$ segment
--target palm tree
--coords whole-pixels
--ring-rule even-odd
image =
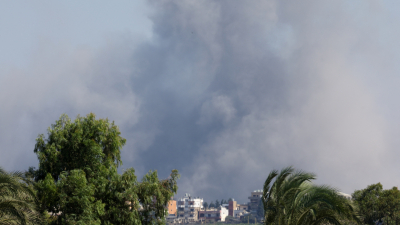
[[[9,173],[4,170],[0,167],[0,225],[6,225],[21,224],[23,225],[36,224],[40,223],[40,215],[36,209],[37,205],[35,201],[35,194],[33,189],[27,182],[21,172],[13,172]]]
[[[265,210],[264,219],[266,224],[287,225],[297,225],[338,224],[342,224],[341,221],[353,221],[358,222],[353,204],[348,200],[339,195],[337,190],[331,187],[324,185],[314,185],[310,182],[316,178],[314,174],[301,171],[296,171],[291,167],[286,167],[279,172],[276,170],[271,171],[264,184],[262,202]]]

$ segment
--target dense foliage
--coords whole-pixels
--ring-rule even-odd
[[[42,212],[48,212],[53,216],[49,220],[51,224],[134,224],[162,224],[167,213],[166,208],[169,200],[177,191],[177,180],[179,176],[177,171],[173,170],[170,177],[164,180],[159,180],[157,173],[151,171],[145,175],[141,182],[138,182],[133,168],[126,170],[122,175],[117,172],[118,166],[122,164],[120,152],[126,141],[120,134],[118,127],[107,119],[96,119],[94,114],[90,114],[85,117],[78,116],[74,122],[67,115],[62,115],[59,120],[48,129],[48,137],[41,135],[37,138],[34,151],[37,155],[39,160],[39,170],[30,170],[37,182],[36,186]]]
[[[312,184],[311,181],[316,178],[314,174],[297,171],[290,167],[282,169],[279,173],[275,169],[270,173],[264,184],[262,201],[265,211],[264,219],[266,224],[298,225],[335,224],[341,224],[345,221],[349,221],[358,222],[355,209],[350,200],[340,196],[337,190],[328,186],[321,186]]]
[[[39,211],[38,213],[34,190],[30,184],[29,180],[25,178],[21,172],[7,172],[0,167],[0,225],[24,224],[40,224],[41,222],[40,218],[41,218]]]
[[[355,191],[352,196],[355,202],[359,208],[362,221],[365,224],[374,224],[378,221],[379,222],[383,222],[386,224],[400,224],[400,192],[396,186],[391,189],[383,190],[382,184],[378,183],[377,184],[373,184],[364,189]]]
[[[144,225],[151,224],[165,224],[166,208],[168,202],[177,191],[177,180],[179,176],[177,170],[173,170],[169,178],[160,180],[156,171],[149,171],[139,182],[132,167],[120,174],[116,171],[122,163],[120,152],[126,141],[115,124],[107,119],[96,119],[94,114],[89,114],[85,117],[78,116],[74,121],[64,114],[48,130],[48,136],[41,135],[36,139],[35,152],[39,160],[39,169],[30,168],[25,174],[18,172],[9,173],[0,168],[0,225],[13,224],[50,224],[54,225],[75,224],[103,225],[132,224]],[[257,217],[264,218],[264,224],[300,225],[335,224],[400,224],[400,192],[396,186],[384,191],[380,183],[371,185],[364,189],[355,191],[352,196],[353,202],[340,195],[336,189],[323,185],[315,185],[310,182],[316,178],[314,174],[295,170],[289,166],[279,172],[275,170],[271,171],[264,184],[263,195],[257,211]],[[204,201],[204,207],[218,207],[229,202],[222,199],[208,204]],[[253,215],[247,215],[241,218],[243,223],[254,223],[259,220]],[[228,221],[233,221],[233,217],[227,217]]]
[[[257,222],[257,220],[256,216],[255,216],[251,214],[248,214],[246,215],[241,218],[241,222],[244,223],[251,223],[253,224]]]

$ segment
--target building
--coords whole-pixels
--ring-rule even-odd
[[[177,212],[178,218],[185,221],[186,222],[194,222],[198,220],[199,211],[203,210],[203,199],[199,198],[194,198],[189,195],[191,194],[186,193],[184,197],[178,200],[177,204]]]
[[[237,202],[232,199],[232,201],[229,201],[228,212],[229,216],[234,216],[234,211],[237,210]]]
[[[245,210],[234,210],[234,216],[232,217],[239,218],[245,215],[250,214]]]
[[[260,204],[260,199],[262,198],[263,192],[262,190],[254,190],[248,198],[251,201],[248,204],[248,211],[252,214],[257,214],[258,205]]]
[[[237,210],[241,210],[248,211],[249,206],[247,205],[249,204],[237,204]]]
[[[224,222],[226,217],[228,216],[228,210],[224,207],[221,206],[217,209],[212,209],[199,211],[199,216],[198,220],[202,221],[203,222],[215,222],[219,221]]]
[[[229,210],[229,204],[222,204],[221,206],[227,208],[225,209]]]
[[[168,217],[177,217],[177,204],[175,203],[178,203],[174,200],[170,200],[168,203]]]

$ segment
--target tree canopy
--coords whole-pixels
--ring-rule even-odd
[[[209,208],[215,208],[215,205],[213,201],[211,201],[209,205]]]
[[[316,178],[314,174],[301,171],[295,171],[291,166],[283,169],[279,172],[276,170],[271,171],[264,184],[262,201],[265,212],[264,217],[265,224],[305,225],[330,224],[342,224],[342,221],[352,221],[357,223],[358,219],[356,215],[355,209],[350,200],[340,196],[337,190],[325,185],[315,185],[310,182]]]
[[[33,224],[41,224],[41,216],[39,212],[37,207],[35,194],[34,190],[30,184],[29,180],[27,180],[21,172],[7,172],[0,167],[0,225],[5,225],[20,224],[24,225]]]
[[[385,224],[400,224],[400,192],[396,186],[391,189],[384,190],[381,184],[379,183],[370,185],[366,188],[361,190],[356,190],[352,195],[353,198],[359,209],[361,218],[364,224],[374,224],[378,221],[386,222]]]
[[[177,180],[180,174],[174,169],[168,179],[160,180],[156,171],[151,171],[142,178],[141,182],[138,181],[133,168],[127,169],[122,175],[117,172],[118,166],[122,164],[120,151],[126,142],[116,125],[107,119],[96,119],[95,114],[91,113],[84,117],[79,116],[73,121],[66,115],[62,115],[48,130],[47,138],[42,134],[37,138],[34,151],[37,155],[39,160],[39,170],[30,170],[37,182],[36,186],[42,211],[48,211],[53,217],[52,224],[149,224],[160,224],[164,222],[164,218],[167,214],[166,209],[169,200],[177,192]]]
[[[217,199],[215,202],[215,208],[218,208],[220,205],[220,203]]]

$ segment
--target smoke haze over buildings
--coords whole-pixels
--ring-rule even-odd
[[[171,168],[180,170],[179,192],[204,197],[206,201],[231,197],[243,203],[252,190],[261,188],[270,170],[292,165],[296,168],[316,173],[318,177],[317,183],[329,184],[349,193],[380,181],[386,189],[400,183],[398,168],[399,102],[399,34],[396,30],[400,21],[396,11],[400,6],[383,1],[319,1],[315,0],[295,1],[232,1],[224,0],[184,1],[156,0],[128,7],[98,4],[105,14],[91,12],[83,6],[69,8],[84,19],[99,16],[99,20],[70,21],[68,11],[59,5],[48,4],[53,13],[44,14],[42,21],[52,21],[49,26],[39,25],[33,36],[35,40],[28,44],[29,37],[14,40],[1,38],[0,75],[0,165],[9,170],[23,170],[38,164],[33,151],[36,136],[44,132],[64,112],[72,118],[94,112],[99,118],[107,117],[118,125],[127,141],[122,153],[123,168],[134,167],[140,177],[149,170],[157,169],[161,177],[167,177]],[[0,31],[14,37],[29,18],[25,15],[20,21],[2,22],[10,26]],[[36,7],[34,17],[47,9]],[[9,58],[19,59],[21,54],[25,59],[14,63]],[[60,38],[54,33],[69,34]],[[138,17],[122,16],[130,13]]]

